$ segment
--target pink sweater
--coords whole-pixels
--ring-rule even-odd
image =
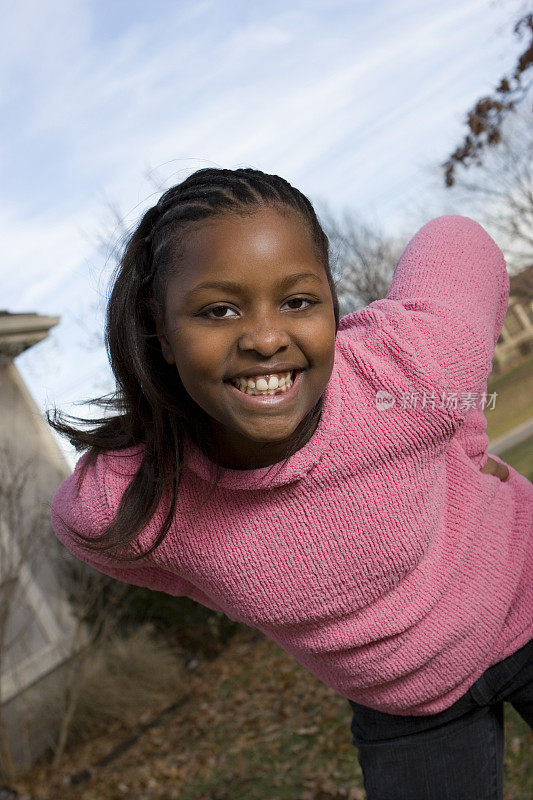
[[[502,253],[481,226],[468,218],[452,215],[430,220],[411,240],[397,265],[387,297],[343,318],[337,335],[335,363],[320,422],[312,439],[285,464],[254,470],[225,470],[216,494],[195,518],[188,512],[204,494],[212,465],[187,437],[185,463],[174,522],[165,540],[142,566],[118,567],[103,557],[87,553],[67,531],[61,518],[88,535],[98,535],[115,513],[124,490],[142,459],[142,446],[100,455],[76,492],[82,456],[73,475],[62,483],[52,501],[52,521],[57,536],[79,559],[120,580],[175,595],[184,595],[264,633],[340,695],[384,712],[403,715],[424,715],[441,711],[459,699],[487,668],[516,651],[533,636],[533,484],[510,467],[509,481],[479,472],[489,454],[481,399],[506,310],[509,282]],[[138,539],[143,550],[155,539],[156,525],[151,522]],[[382,389],[392,395],[388,407],[377,407],[376,393]]]

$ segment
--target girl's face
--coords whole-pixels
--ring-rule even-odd
[[[182,245],[176,269],[167,282],[164,318],[158,321],[157,330],[165,361],[175,365],[187,393],[212,419],[213,433],[223,455],[223,465],[235,468],[255,468],[279,462],[301,422],[323,394],[331,374],[334,358],[335,324],[332,296],[324,267],[316,251],[311,235],[296,213],[290,211],[285,215],[273,209],[265,208],[246,216],[229,213],[196,223]],[[270,394],[265,392],[263,378],[270,388]]]

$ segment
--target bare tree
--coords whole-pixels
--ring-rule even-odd
[[[395,266],[405,246],[404,240],[385,234],[379,229],[356,217],[355,212],[346,209],[341,218],[336,218],[326,206],[320,214],[322,223],[330,240],[333,271],[336,276],[341,314],[345,314],[364,307],[375,300],[385,297],[390,283]]]
[[[499,145],[488,153],[480,166],[473,167],[457,178],[451,192],[458,205],[467,204],[475,218],[496,236],[508,262],[511,274],[517,273],[533,263],[533,105],[528,102],[507,119],[502,127],[502,137]]]
[[[463,142],[441,166],[444,171],[444,182],[462,213],[471,214],[496,237],[505,255],[511,275],[518,275],[514,290],[527,300],[533,297],[533,291],[530,267],[533,263],[533,115],[532,80],[528,81],[533,65],[533,13],[522,13],[512,31],[520,38],[527,34],[526,46],[519,56],[513,72],[504,76],[492,94],[481,98],[467,114],[466,121],[469,131]]]
[[[463,141],[442,165],[445,184],[449,187],[453,186],[456,180],[456,168],[460,165],[466,169],[473,165],[481,165],[489,150],[499,145],[502,139],[502,125],[509,116],[526,97],[530,84],[525,79],[525,74],[533,65],[533,13],[527,13],[518,20],[512,30],[520,39],[525,32],[529,37],[525,50],[520,54],[515,68],[511,75],[504,76],[492,94],[480,98],[467,113],[466,122],[469,131]]]

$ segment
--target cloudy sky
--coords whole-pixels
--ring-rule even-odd
[[[510,0],[315,0],[257,2],[251,0],[21,0],[0,0],[2,23],[0,55],[0,204],[2,309],[61,316],[49,339],[21,355],[16,362],[41,409],[55,405],[79,413],[74,403],[112,389],[101,338],[102,316],[112,262],[101,240],[116,233],[115,213],[131,227],[162,190],[203,166],[252,166],[282,175],[307,194],[316,205],[338,212],[347,207],[388,231],[410,237],[425,219],[412,212],[425,206],[427,218],[456,209],[434,187],[440,164],[463,138],[465,110],[513,67],[521,46],[511,30],[524,5]]]

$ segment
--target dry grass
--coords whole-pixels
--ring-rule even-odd
[[[115,641],[95,654],[83,682],[83,687],[72,725],[71,745],[108,728],[109,724],[120,723],[127,726],[138,724],[140,707],[148,709],[159,708],[169,704],[169,699],[183,691],[183,678],[186,672],[179,651],[170,649],[162,640],[154,637],[148,627],[139,630],[126,639]]]
[[[54,773],[48,765],[37,766],[14,786],[23,795],[38,800],[243,800],[364,800],[365,796],[360,769],[350,733],[351,710],[347,702],[299,666],[290,656],[262,635],[243,626],[216,660],[202,663],[196,671],[187,670],[171,650],[164,655],[165,643],[159,643],[153,664],[140,638],[114,654],[114,673],[130,719],[135,716],[133,706],[137,707],[136,727],[121,721],[116,703],[112,714],[102,701],[112,689],[110,683],[104,696],[94,693],[98,706],[85,720],[89,721],[101,714],[108,720],[108,728],[92,740],[73,747],[63,768]],[[527,800],[532,796],[533,778],[529,757],[533,735],[511,707],[506,707],[506,751],[505,800]],[[184,694],[191,698],[159,725],[143,733],[133,746],[106,766],[95,769],[91,779],[73,787],[70,778],[102,757],[159,711]],[[154,700],[167,684],[169,690],[158,707],[148,708],[145,692]],[[138,654],[142,665],[139,675],[133,675]],[[109,661],[103,661],[94,677],[101,675]],[[133,701],[127,687],[137,693]],[[125,681],[122,669],[130,676]]]
[[[73,659],[63,671],[66,686],[76,682],[79,689],[78,699],[70,726],[62,762],[68,764],[82,755],[84,742],[89,744],[89,750],[96,747],[96,759],[101,736],[102,755],[110,748],[106,736],[110,734],[120,741],[143,721],[143,715],[149,718],[184,694],[188,673],[184,665],[184,652],[154,636],[151,626],[147,625],[127,638],[105,643],[85,658]],[[40,720],[47,720],[51,730],[56,726],[52,723],[63,714],[63,699],[55,693],[40,700],[38,708],[33,709],[33,714],[38,714]]]
[[[362,780],[349,728],[352,713],[347,702],[300,667],[289,655],[259,633],[243,627],[216,661],[202,663],[199,669],[191,672],[177,658],[174,664],[172,651],[166,667],[159,656],[149,670],[129,681],[119,674],[122,664],[131,675],[138,646],[128,646],[131,664],[123,654],[96,664],[87,701],[79,712],[78,725],[84,720],[94,732],[92,740],[78,741],[71,749],[62,768],[56,771],[44,763],[25,775],[20,775],[14,788],[33,800],[95,800],[183,800],[257,798],[316,798],[319,787],[336,791],[322,796],[350,800],[363,800]],[[191,699],[157,726],[143,733],[132,747],[106,766],[95,769],[91,779],[73,787],[70,779],[111,751],[163,708],[184,695]],[[158,707],[150,707],[141,684],[155,697],[157,693],[151,681],[155,680],[160,690],[166,685],[156,673],[164,671],[169,690]],[[113,673],[118,681],[117,693],[125,704],[122,718],[117,700],[108,705],[113,679],[102,672],[114,660]],[[98,695],[99,676],[107,686],[104,695]],[[99,703],[87,714],[87,707],[91,702]],[[133,719],[137,707],[136,726],[125,721]]]

